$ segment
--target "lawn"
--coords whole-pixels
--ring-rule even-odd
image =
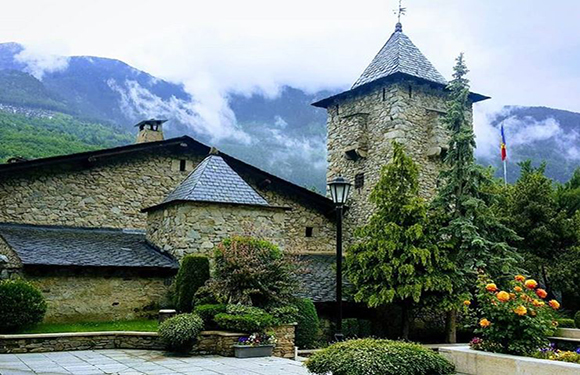
[[[126,321],[116,321],[94,322],[61,323],[42,323],[29,329],[24,330],[19,333],[50,333],[73,332],[86,332],[109,331],[131,331],[156,332],[158,327],[158,322],[155,320],[128,320]]]

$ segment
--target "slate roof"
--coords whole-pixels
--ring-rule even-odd
[[[359,87],[385,77],[398,73],[404,74],[428,81],[446,85],[447,81],[434,67],[421,52],[403,32],[399,23],[396,30],[375,57],[356,82],[353,84],[352,89]]]
[[[152,268],[178,269],[178,262],[167,255],[161,253],[146,242],[144,233],[129,232],[121,230],[109,229],[74,228],[20,225],[13,224],[0,224],[0,235],[16,253],[24,265],[61,266],[107,267]]]
[[[336,300],[336,256],[332,254],[309,254],[307,255],[298,255],[299,266],[298,279],[300,287],[297,296],[304,298],[309,298],[314,302],[332,302]],[[348,281],[343,277],[343,291],[348,284]],[[343,296],[346,294],[343,292]]]
[[[175,201],[189,201],[221,203],[269,206],[268,202],[261,196],[232,169],[224,160],[220,155],[209,155],[194,169],[182,183],[165,198],[161,204],[164,204]]]

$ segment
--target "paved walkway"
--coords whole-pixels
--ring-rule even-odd
[[[0,354],[0,375],[46,374],[72,374],[79,375],[108,374],[131,375],[143,374],[150,375],[187,374],[204,375],[254,375],[258,374],[269,375],[307,375],[308,371],[299,362],[273,357],[266,358],[240,359],[215,356],[204,356],[184,357],[166,356],[163,352],[144,350],[119,350],[80,351],[18,354]]]

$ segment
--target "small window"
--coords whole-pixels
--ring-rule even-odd
[[[355,188],[357,189],[361,189],[364,185],[364,173],[359,173],[355,175]]]
[[[306,227],[305,232],[305,237],[309,238],[313,236],[313,227]]]
[[[385,101],[386,99],[386,90],[384,87],[382,90],[382,101]]]
[[[179,170],[181,171],[185,171],[186,169],[186,160],[180,160],[180,165]]]
[[[408,94],[409,98],[412,98],[413,93],[412,86],[409,85],[408,88]]]

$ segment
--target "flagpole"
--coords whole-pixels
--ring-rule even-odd
[[[504,184],[507,185],[507,159],[504,159],[503,164],[504,180]]]

